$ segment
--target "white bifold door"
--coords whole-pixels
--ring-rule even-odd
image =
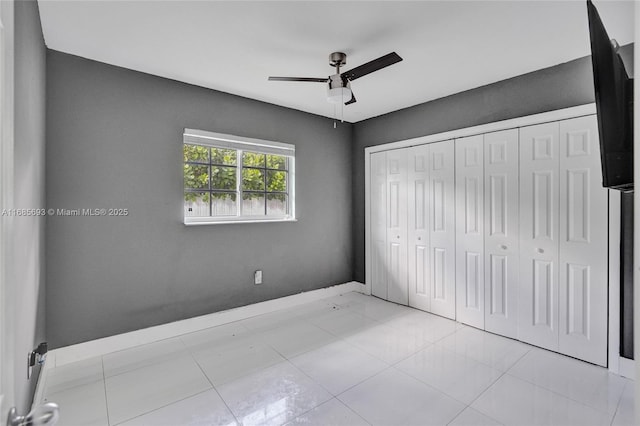
[[[372,294],[383,299],[404,305],[408,305],[407,259],[407,149],[401,149],[371,154],[370,166],[371,240],[371,275]]]
[[[524,341],[601,365],[607,365],[607,250],[608,196],[601,183],[598,137],[595,116],[589,116],[558,122],[520,128],[520,276],[518,337]]]
[[[409,153],[409,220],[408,224],[409,234],[409,304],[414,307],[453,319],[455,318],[455,233],[454,142],[449,140],[410,148]]]
[[[457,217],[456,240],[456,320],[472,326],[515,338],[517,333],[518,245],[518,129],[503,131],[456,139],[456,207]]]
[[[387,243],[388,271],[387,300],[397,303],[407,305],[408,301],[407,268],[407,168],[408,153],[407,149],[389,150],[386,155],[387,171]]]
[[[387,296],[387,249],[386,245],[387,235],[387,228],[386,224],[387,216],[386,193],[387,176],[386,167],[386,152],[371,153],[370,162],[370,249],[371,290],[373,295],[386,300]]]
[[[512,338],[517,338],[518,315],[519,257],[519,195],[518,190],[519,180],[518,129],[511,129],[484,135],[484,160],[485,168],[484,181],[485,265],[485,330]]]
[[[370,156],[371,283],[373,295],[394,302],[411,306],[451,318],[455,318],[455,252],[454,145],[452,140],[436,143],[375,153]]]
[[[483,329],[485,325],[485,316],[484,236],[484,134],[464,138],[456,139],[455,143],[457,227],[456,225],[456,320]]]

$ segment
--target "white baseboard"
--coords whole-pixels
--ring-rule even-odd
[[[275,311],[296,306],[329,297],[354,291],[364,293],[365,285],[358,282],[353,281],[347,283],[310,291],[214,313],[130,332],[59,348],[48,352],[46,366],[52,368],[117,351],[170,338],[181,335]]]
[[[635,361],[633,360],[622,357],[619,357],[619,375],[630,379],[635,381],[636,374]]]

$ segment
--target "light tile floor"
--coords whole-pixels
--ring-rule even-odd
[[[59,426],[110,425],[144,426],[213,425],[464,425],[633,425],[633,382],[611,374],[605,369],[456,323],[450,320],[357,293],[349,293],[308,304],[50,369],[45,382],[44,399],[61,405]]]

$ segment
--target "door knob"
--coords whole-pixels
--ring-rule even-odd
[[[507,250],[508,247],[507,246],[503,244],[503,245],[500,246],[501,249],[506,250]]]
[[[420,241],[421,239],[421,237],[416,238]]]
[[[29,426],[34,425],[49,426],[53,426],[57,423],[59,416],[59,408],[57,404],[49,402],[38,406],[27,414],[26,416],[19,416],[15,407],[10,409],[7,419],[7,426]]]
[[[544,253],[544,249],[540,248],[539,249],[538,247],[537,252],[541,254]]]

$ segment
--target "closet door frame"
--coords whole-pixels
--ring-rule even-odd
[[[371,223],[370,184],[369,180],[370,172],[370,155],[375,152],[407,147],[493,132],[590,115],[597,114],[595,103],[583,105],[496,122],[449,131],[422,137],[390,142],[364,148],[365,212],[365,281],[363,288],[363,294],[371,294],[371,260],[369,247],[371,243],[370,232]],[[610,315],[608,328],[609,340],[609,370],[615,373],[622,372],[624,368],[624,360],[619,358],[619,342],[616,338],[620,331],[620,326],[617,316],[620,310],[618,299],[620,284],[617,271],[612,271],[616,264],[619,253],[619,247],[614,235],[620,212],[619,197],[615,197],[615,191],[609,191],[614,193],[611,197],[612,201],[609,208],[609,227],[612,231],[609,236],[609,309]],[[365,140],[365,144],[378,143],[374,140]]]

